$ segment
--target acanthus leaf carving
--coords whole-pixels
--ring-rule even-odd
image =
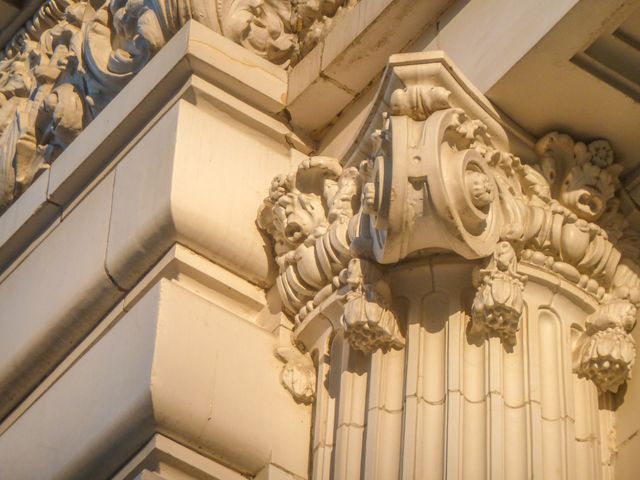
[[[258,215],[258,224],[274,237],[277,260],[280,272],[276,282],[285,308],[290,315],[295,316],[298,323],[328,295],[327,288],[338,284],[338,275],[348,264],[353,225],[358,220],[353,215],[352,203],[359,192],[358,180],[355,169],[343,169],[335,159],[324,157],[312,157],[302,163],[294,174],[277,176],[272,183],[269,196],[265,200]]]
[[[297,44],[293,29],[296,25],[291,25],[291,5],[289,1],[275,0],[234,0],[229,2],[218,0],[217,5],[222,27],[223,34],[235,42],[277,64],[287,64],[297,57]]]
[[[323,301],[334,293],[339,304],[344,304],[341,322],[347,339],[354,348],[368,352],[379,349],[400,348],[403,343],[397,327],[397,320],[390,307],[390,293],[379,269],[371,262],[357,255],[362,239],[352,242],[357,238],[361,215],[357,212],[360,207],[361,179],[359,171],[355,167],[343,168],[336,159],[325,157],[311,157],[300,164],[294,174],[274,177],[269,194],[259,212],[258,225],[273,236],[280,273],[276,282],[285,309],[294,319],[297,326]]]
[[[540,158],[539,168],[549,183],[554,197],[562,204],[578,216],[588,221],[596,221],[604,212],[608,201],[614,197],[616,187],[617,177],[622,167],[615,163],[611,145],[605,140],[600,139],[587,144],[575,141],[567,135],[556,132],[552,132],[541,138],[536,145],[536,150]]]
[[[1,186],[0,209],[6,208],[33,180],[38,173],[48,167],[129,80],[167,40],[168,31],[161,26],[160,9],[153,1],[113,0],[95,6],[86,2],[49,0],[37,13],[28,28],[19,33],[5,50],[5,58],[0,61],[0,179]]]
[[[296,63],[314,47],[326,34],[330,28],[334,17],[343,9],[354,5],[358,1],[338,0],[215,0],[222,33],[235,42],[276,64],[287,67]]]

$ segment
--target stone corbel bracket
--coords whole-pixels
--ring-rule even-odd
[[[640,286],[634,261],[623,258],[603,228],[594,223],[604,212],[610,199],[614,199],[616,167],[607,142],[597,141],[587,145],[555,132],[538,141],[539,164],[527,165],[507,150],[508,141],[495,110],[455,69],[445,56],[432,53],[404,54],[391,57],[370,116],[343,160],[315,156],[302,162],[294,173],[276,178],[259,214],[259,225],[273,237],[280,272],[277,283],[285,310],[295,319],[294,342],[304,351],[323,351],[331,334],[342,331],[352,347],[367,352],[403,347],[402,327],[392,310],[390,288],[385,280],[384,269],[405,259],[451,252],[469,260],[486,259],[475,280],[478,290],[472,309],[472,328],[489,336],[499,336],[506,346],[514,343],[524,305],[523,295],[526,277],[518,272],[518,261],[525,261],[561,276],[593,295],[603,306],[619,300],[634,306],[640,302]],[[598,383],[600,377],[584,366],[575,369]],[[622,333],[627,335],[635,322],[626,322]],[[632,364],[627,347],[624,360]]]

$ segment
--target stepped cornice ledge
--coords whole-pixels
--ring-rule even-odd
[[[275,177],[257,221],[271,235],[280,272],[277,283],[284,310],[294,319],[294,340],[303,351],[322,352],[333,333],[341,332],[354,349],[366,352],[404,348],[403,323],[392,309],[393,284],[385,272],[402,262],[446,253],[481,262],[475,278],[476,294],[469,312],[473,332],[500,338],[506,350],[513,348],[526,301],[524,290],[529,276],[552,274],[570,289],[580,289],[596,304],[590,317],[575,322],[574,371],[593,380],[601,392],[615,392],[629,377],[635,358],[635,345],[630,333],[636,322],[640,298],[640,285],[637,249],[620,241],[624,218],[620,211],[618,167],[610,144],[601,138],[584,144],[558,132],[548,133],[536,143],[537,163],[527,164],[508,151],[505,132],[491,113],[492,105],[452,73],[455,69],[445,57],[436,63],[429,54],[400,54],[392,57],[368,123],[362,128],[353,150],[342,159],[314,156],[302,162],[295,172]]]

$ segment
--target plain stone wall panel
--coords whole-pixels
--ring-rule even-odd
[[[0,285],[0,327],[3,333],[0,337],[0,417],[5,414],[86,334],[90,331],[122,294],[109,278],[104,269],[114,178],[112,174],[101,182],[50,234]]]

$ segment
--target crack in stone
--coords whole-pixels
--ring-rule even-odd
[[[357,92],[344,85],[338,81],[322,72],[320,72],[319,77],[323,79],[352,96],[354,97],[358,96],[359,92]]]
[[[382,411],[386,413],[393,414],[401,413],[403,412],[403,408],[395,409],[390,409],[385,406],[373,406],[368,409],[369,414],[370,413],[375,410],[377,410]]]
[[[627,444],[635,437],[640,433],[640,430],[636,430],[617,446],[618,450],[619,449],[623,447]]]
[[[343,422],[336,427],[336,430],[342,427],[348,427],[363,428],[366,426],[366,422],[365,424],[360,424],[353,422]]]

